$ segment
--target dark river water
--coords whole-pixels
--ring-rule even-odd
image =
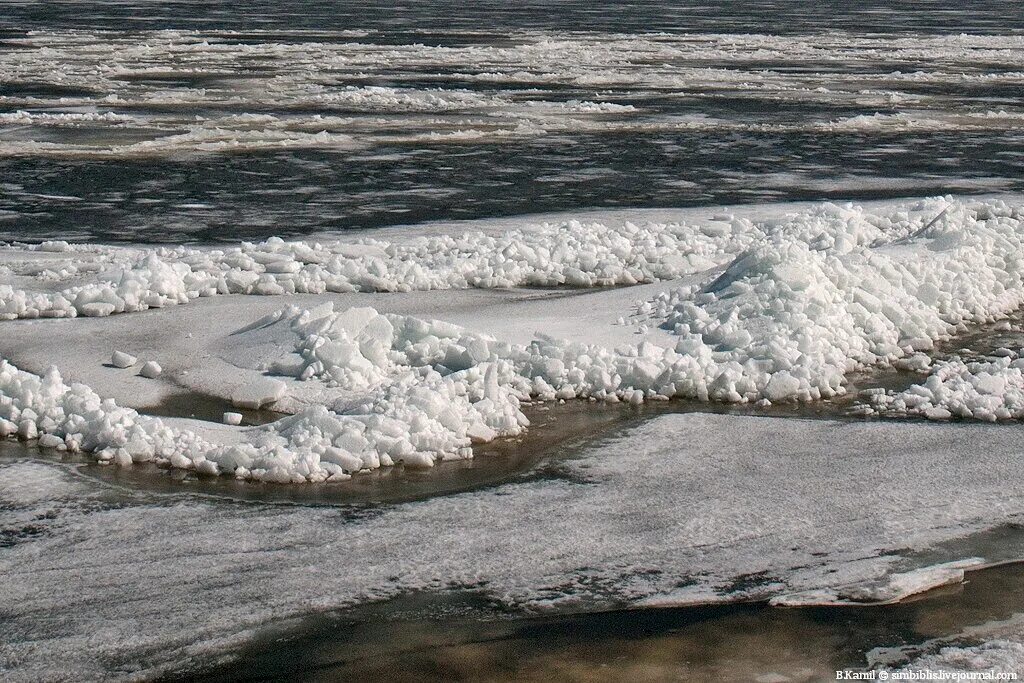
[[[490,217],[594,207],[652,207],[828,198],[857,198],[1021,190],[1024,143],[1024,10],[1014,2],[939,3],[735,2],[722,3],[454,2],[3,2],[0,6],[0,240],[62,239],[172,243],[234,241],[450,219]]]
[[[206,670],[193,669],[167,680],[408,681],[486,680],[491,681],[718,681],[722,682],[779,681],[819,682],[834,680],[836,670],[867,671],[898,666],[918,650],[917,644],[935,639],[925,651],[977,642],[977,638],[948,636],[961,630],[995,628],[995,624],[1019,619],[1023,601],[1020,563],[973,572],[965,585],[934,591],[911,601],[889,606],[820,607],[786,610],[755,603],[675,609],[618,611],[559,618],[478,620],[459,616],[459,609],[472,610],[472,605],[425,595],[368,607],[331,618],[311,618],[300,628],[286,632],[271,630],[231,664]],[[380,652],[380,642],[394,642],[396,634],[402,641],[392,652]]]

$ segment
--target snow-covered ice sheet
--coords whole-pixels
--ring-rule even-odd
[[[306,295],[294,304],[262,317],[237,318],[249,306],[229,308],[230,328],[214,322],[201,345],[182,340],[127,344],[107,327],[110,346],[144,359],[133,401],[150,401],[170,386],[157,378],[225,397],[240,407],[274,406],[297,416],[249,434],[249,445],[198,444],[185,433],[163,433],[164,425],[118,410],[119,426],[111,432],[104,421],[114,414],[90,390],[65,388],[51,372],[47,392],[36,389],[39,379],[8,369],[3,392],[4,432],[72,449],[85,448],[119,464],[151,460],[201,471],[280,481],[319,481],[397,462],[426,467],[441,458],[468,457],[471,442],[518,434],[528,424],[518,405],[524,399],[630,401],[681,398],[735,402],[810,401],[844,394],[846,374],[872,366],[911,362],[941,339],[1008,315],[1024,302],[1024,215],[1019,199],[949,197],[865,206],[823,204],[765,216],[724,213],[694,221],[602,224],[571,221],[497,233],[434,234],[392,242],[362,239],[318,243],[271,241],[228,249],[110,249],[49,243],[9,251],[8,269],[42,284],[34,291],[1,287],[9,318],[72,317],[150,311],[127,329],[138,340],[159,332],[170,314],[182,331],[203,326],[203,317],[158,311],[220,294]],[[37,375],[48,360],[42,339],[61,327],[61,344],[68,345],[79,320],[12,322],[7,354],[26,357]],[[435,289],[462,291],[447,308],[433,298],[439,319],[380,311],[373,305],[352,307],[359,292],[398,292],[427,301]],[[475,308],[465,290],[534,285],[633,285],[650,284],[611,291],[505,296],[516,305]],[[85,341],[67,353],[71,380],[82,370],[84,357],[96,357],[95,342]],[[69,412],[68,391],[101,407],[88,418]],[[412,299],[390,294],[381,305],[410,308]],[[77,329],[104,337],[105,320]],[[96,261],[79,266],[67,254],[92,254]],[[102,371],[107,388],[127,373]],[[79,281],[68,288],[50,286],[61,280]]]
[[[61,320],[8,323],[7,355],[23,367],[43,374],[54,361],[69,382],[83,382],[127,407],[148,408],[182,390],[217,396],[247,407],[273,400],[275,409],[297,412],[301,424],[314,420],[319,431],[329,429],[332,436],[307,434],[279,453],[277,480],[319,479],[339,474],[336,465],[349,472],[399,461],[428,466],[436,457],[468,457],[469,442],[518,433],[525,421],[507,387],[514,384],[519,396],[529,396],[534,386],[505,366],[500,375],[502,387],[490,389],[485,381],[487,361],[498,361],[499,352],[509,353],[510,345],[447,323],[431,323],[400,314],[379,315],[372,309],[349,308],[343,313],[330,311],[331,299],[294,298],[321,312],[323,320],[348,319],[349,327],[309,335],[316,318],[305,312],[302,326],[298,309],[277,309],[280,299],[207,299],[192,306],[102,320]],[[106,447],[123,448],[136,425],[144,425],[140,439],[147,444],[133,460],[155,460],[175,466],[200,467],[203,460],[220,463],[219,470],[249,478],[252,462],[239,471],[235,458],[212,444],[199,449],[190,439],[187,447],[152,448],[151,433],[177,422],[140,417],[132,411],[116,411],[124,421],[111,433],[108,416],[66,424],[68,405],[58,408],[27,374],[6,384],[4,413],[8,432],[20,431],[21,422],[34,421],[37,432],[50,430],[47,445],[103,451]],[[467,293],[459,306],[451,295],[416,293],[374,301],[387,310],[411,311],[443,306],[449,318],[468,318],[484,327],[508,328],[510,312],[541,326],[550,318],[556,328],[566,324],[564,294],[519,291],[501,294]],[[606,327],[605,338],[629,340],[636,330],[616,323],[627,289],[571,295],[592,307],[591,331]],[[165,370],[158,382],[106,362],[110,346],[129,349],[140,357],[159,359]],[[361,424],[386,403],[396,409],[411,402],[428,408],[429,415],[403,414],[399,422]],[[361,457],[366,444],[356,435],[344,438],[328,425],[340,420],[364,435],[388,433]],[[265,437],[257,429],[235,434],[229,443]],[[443,338],[413,349],[413,345],[434,330]],[[300,466],[299,446],[314,460]],[[443,401],[438,393],[446,388],[460,392]],[[286,432],[290,423],[282,422],[267,429]],[[369,295],[348,295],[346,302],[370,299]],[[371,338],[374,325],[386,338]],[[261,306],[268,314],[252,323]],[[405,437],[423,431],[425,440]],[[363,414],[361,418],[341,418],[341,414]],[[606,308],[603,323],[596,313]],[[84,430],[96,438],[81,439]],[[292,353],[300,347],[307,358]],[[311,378],[304,382],[287,374]]]
[[[0,520],[9,543],[0,548],[2,635],[0,662],[10,680],[146,676],[232,651],[262,625],[415,590],[473,589],[515,610],[595,610],[613,606],[681,604],[710,600],[771,597],[834,589],[840,592],[895,583],[887,578],[919,567],[901,554],[1020,518],[1024,510],[1024,475],[1015,458],[1020,446],[1014,430],[981,425],[854,423],[689,414],[662,416],[561,463],[562,477],[524,480],[481,491],[369,509],[255,505],[110,487],[53,462],[14,460],[0,465],[0,505],[9,512]]]

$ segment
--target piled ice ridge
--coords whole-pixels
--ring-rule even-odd
[[[469,457],[472,440],[490,440],[501,434],[517,434],[528,422],[518,409],[517,400],[495,385],[492,374],[477,368],[445,378],[426,367],[403,369],[380,391],[342,415],[320,405],[264,428],[247,430],[243,442],[230,445],[212,443],[190,431],[172,428],[157,418],[145,416],[101,398],[83,384],[66,385],[55,368],[42,377],[21,371],[0,359],[0,437],[38,438],[41,445],[62,450],[93,452],[100,461],[124,465],[149,461],[208,474],[231,473],[238,478],[282,482],[312,482],[345,479],[353,472],[402,462],[416,466],[430,466],[441,457]]]
[[[509,360],[500,370],[500,382],[521,393],[548,399],[582,397],[640,400],[656,397],[681,397],[729,401],[815,399],[842,393],[845,374],[862,366],[890,362],[925,348],[971,321],[985,321],[1015,309],[1023,299],[1020,221],[1015,214],[978,220],[962,207],[951,207],[919,242],[868,247],[885,236],[875,225],[864,226],[839,210],[821,211],[816,220],[783,225],[733,261],[726,271],[700,288],[678,288],[643,306],[652,320],[671,327],[681,337],[673,349],[646,343],[614,349],[541,337],[525,347],[502,345],[456,330],[418,330],[420,337],[452,338],[451,344],[429,345],[417,362],[462,369],[477,363]],[[309,361],[298,374],[370,374],[337,355],[327,334],[300,327],[300,350]],[[419,336],[408,337],[414,349]]]
[[[994,422],[999,420],[1024,418],[1024,360],[1007,356],[986,361],[966,362],[959,359],[936,363],[925,381],[901,392],[877,392],[867,397],[868,402],[858,410],[864,414],[915,414],[938,420],[948,419],[955,416]]]
[[[204,453],[212,451],[212,446],[190,432],[171,430],[158,419],[140,416],[135,410],[120,407],[111,399],[104,400],[83,384],[66,385],[54,367],[42,377],[21,371],[6,361],[0,359],[0,436],[17,435],[23,439],[39,438],[41,445],[61,450],[95,452],[100,460],[126,464],[156,460],[179,464],[186,453],[193,454],[195,467],[204,471],[218,471],[214,463],[204,464]]]
[[[888,236],[877,225],[859,223],[860,214],[832,207],[806,220],[782,225],[734,260],[724,272],[701,287],[677,288],[640,307],[643,314],[680,335],[673,349],[645,342],[615,349],[540,336],[526,346],[504,344],[451,326],[395,316],[378,316],[371,308],[337,314],[330,307],[298,316],[299,358],[283,361],[280,372],[304,378],[317,376],[355,386],[371,386],[396,352],[399,362],[429,366],[443,373],[493,362],[497,381],[522,397],[630,400],[677,397],[730,401],[769,400],[812,400],[842,393],[845,374],[864,366],[918,358],[917,351],[931,349],[935,340],[965,328],[968,322],[985,322],[1010,312],[1024,302],[1024,257],[1020,218],[1014,209],[981,213],[962,205],[949,205],[937,220],[925,226],[929,234],[886,244]]]
[[[95,255],[89,248],[60,246],[83,253],[83,266],[63,262],[61,272],[25,270],[49,282],[101,271],[97,281],[72,286],[59,292],[23,290],[0,284],[0,319],[47,317],[101,316],[157,308],[219,294],[281,295],[298,293],[401,292],[436,289],[501,288],[520,286],[613,286],[672,279],[707,269],[726,260],[763,234],[750,219],[725,217],[706,225],[662,224],[608,226],[574,221],[509,232],[494,237],[481,232],[423,237],[402,242],[387,242],[369,238],[351,242],[286,242],[277,238],[226,250],[176,249],[111,249]],[[42,251],[57,248],[47,243],[31,249]]]
[[[260,294],[367,292],[529,286],[613,286],[674,279],[731,263],[728,274],[696,304],[704,306],[709,294],[720,294],[731,282],[780,277],[779,287],[813,292],[831,287],[854,291],[858,277],[876,268],[894,290],[928,280],[941,294],[944,283],[912,268],[906,273],[891,272],[881,261],[888,259],[898,271],[911,256],[897,249],[878,250],[885,245],[911,236],[942,210],[942,219],[928,235],[942,240],[907,250],[914,254],[941,253],[979,260],[990,271],[1015,243],[1021,208],[999,200],[958,201],[939,199],[881,211],[825,204],[814,209],[759,222],[727,213],[695,223],[606,224],[569,221],[491,235],[481,232],[430,236],[391,242],[366,238],[354,241],[286,242],[279,239],[222,250],[176,248],[151,250],[77,247],[58,242],[23,248],[28,252],[72,250],[80,259],[48,266],[32,259],[18,261],[16,251],[8,266],[16,276],[39,279],[48,285],[33,291],[0,284],[0,318],[100,316],[167,306],[218,294]],[[978,282],[978,296],[1000,295],[1010,282]],[[864,308],[880,311],[873,298],[890,293],[880,284],[870,288]],[[919,297],[915,287],[905,294],[931,303],[927,286]],[[842,270],[850,270],[850,282],[835,280]],[[77,283],[55,292],[55,285],[65,281]],[[773,275],[769,271],[784,268],[788,273]]]
[[[148,253],[139,258],[112,264],[108,258],[86,266],[86,270],[114,266],[109,272],[102,273],[97,281],[71,287],[59,292],[40,291],[27,292],[5,284],[0,286],[0,319],[89,316],[102,317],[118,313],[146,310],[186,302],[208,292],[192,288],[198,284],[187,264],[170,262],[161,259],[157,253]],[[62,272],[44,271],[36,275],[45,281],[62,278],[71,278],[79,274],[80,268],[74,264],[69,264]],[[40,251],[65,251],[72,248],[65,243],[45,243],[36,248]]]
[[[992,321],[1018,308],[1024,299],[1024,235],[1021,209],[999,202],[986,206],[952,203],[920,233],[894,241],[881,230],[864,227],[863,216],[824,212],[817,226],[808,221],[795,222],[772,232],[734,260],[722,275],[698,290],[677,290],[652,301],[653,318],[662,319],[681,337],[675,350],[690,367],[686,375],[671,378],[675,393],[731,401],[758,399],[814,399],[841,394],[844,374],[864,366],[887,363],[932,347],[934,341],[965,329],[966,324]]]

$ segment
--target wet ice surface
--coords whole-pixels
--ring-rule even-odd
[[[131,3],[74,3],[73,22],[55,4],[5,3],[8,23],[0,39],[0,169],[0,238],[72,238],[111,241],[202,242],[387,226],[436,219],[489,217],[590,206],[673,206],[831,197],[885,197],[934,193],[1020,190],[1022,52],[1021,17],[998,2],[960,12],[928,3],[903,13],[881,6],[851,8],[804,2],[779,4],[751,32],[744,4],[716,10],[660,2],[641,7],[531,4],[511,12],[500,4],[481,3],[453,18],[442,3],[395,10],[364,2],[328,12],[290,2],[252,15],[219,3],[195,13],[174,2],[147,3],[136,18]]]
[[[992,544],[948,543],[1021,516],[1015,430],[978,425],[872,424],[691,414],[664,416],[644,423],[621,436],[580,445],[532,474],[470,491],[395,504],[269,505],[213,497],[182,487],[175,491],[93,476],[89,468],[32,458],[25,448],[7,442],[0,476],[5,542],[0,558],[7,588],[2,595],[6,637],[0,653],[15,678],[147,674],[178,670],[188,661],[210,663],[229,657],[262,628],[363,603],[420,593],[467,593],[485,609],[511,614],[584,612],[630,606],[662,606],[721,600],[769,598],[832,587],[847,595],[888,597],[892,578],[915,568],[975,555]],[[1005,560],[1005,544],[988,559]]]
[[[379,679],[418,681],[484,677],[490,680],[618,680],[813,681],[832,680],[837,669],[868,670],[872,665],[888,669],[944,646],[973,644],[1000,621],[1013,623],[1024,608],[1020,564],[971,573],[968,583],[896,605],[880,607],[823,607],[781,611],[758,603],[659,610],[617,611],[586,615],[524,619],[479,618],[480,605],[468,599],[415,596],[349,611],[334,617],[314,617],[292,631],[270,630],[246,649],[238,661],[203,672],[188,671],[187,677],[203,680],[248,680],[271,676],[276,679],[310,681]],[[396,651],[381,654],[380,641],[400,642]],[[947,637],[962,630],[970,631],[961,637]]]

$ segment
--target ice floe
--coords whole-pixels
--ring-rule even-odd
[[[366,510],[234,503],[182,493],[176,498],[89,480],[54,462],[6,461],[0,465],[0,503],[7,511],[0,523],[11,542],[0,549],[5,585],[0,601],[5,620],[0,662],[16,665],[20,679],[124,677],[151,678],[194,659],[237,650],[258,628],[308,614],[422,590],[470,590],[508,609],[582,611],[734,599],[759,599],[854,586],[922,583],[887,579],[928,565],[912,553],[1024,514],[1022,470],[1013,456],[1020,448],[1014,431],[969,424],[957,429],[923,423],[854,423],[690,414],[660,417],[559,463],[560,477],[526,479],[493,488]]]
[[[890,672],[894,679],[898,675],[909,675],[923,671],[940,672],[948,677],[959,676],[963,680],[999,680],[998,676],[1014,675],[1018,677],[1024,676],[1024,643],[1015,640],[997,639],[973,646],[947,646],[935,653],[922,656],[896,671]]]
[[[772,598],[769,602],[772,606],[789,607],[820,605],[847,605],[892,603],[943,586],[962,583],[965,579],[965,571],[980,569],[986,563],[980,558],[970,558],[921,568],[910,571],[888,575],[881,581],[778,596]]]

